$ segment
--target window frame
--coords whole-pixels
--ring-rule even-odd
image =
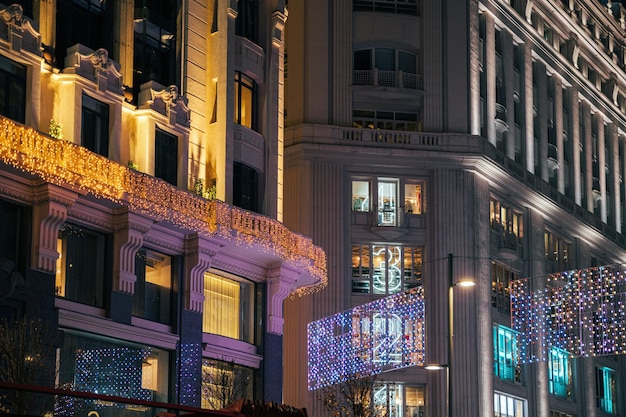
[[[493,325],[494,375],[504,381],[521,382],[521,370],[517,362],[517,357],[519,356],[517,340],[515,331],[503,325]]]
[[[555,347],[551,347],[548,353],[548,370],[549,392],[556,397],[567,398],[571,398],[571,393],[572,363],[569,359],[570,354],[566,351]]]
[[[258,98],[258,87],[256,81],[241,71],[235,71],[234,82],[235,91],[234,92],[234,123],[251,129],[257,131],[257,116],[258,106],[257,102]],[[250,96],[248,100],[244,100],[244,92],[248,92]],[[242,109],[249,110],[250,116],[246,116]],[[249,107],[247,104],[249,101]]]
[[[110,105],[93,97],[83,91],[81,101],[81,146],[86,148],[95,153],[105,157],[109,157],[110,133],[109,125],[110,121]]]
[[[4,81],[1,86],[5,93],[1,104],[3,107],[2,115],[23,124],[26,122],[26,94],[28,90],[28,76],[29,70],[28,66],[22,64],[0,54],[0,74],[3,74]],[[20,86],[22,91],[19,91]]]
[[[616,389],[617,381],[617,374],[614,369],[607,367],[596,367],[596,407],[606,413],[613,414],[617,413]]]
[[[177,269],[176,258],[147,248],[142,248],[136,252],[135,261],[135,270],[136,280],[134,288],[132,312],[133,315],[148,320],[168,325],[172,323],[172,314],[176,311],[173,293],[174,283]],[[169,286],[167,287],[150,282],[148,280],[149,273],[147,268],[153,268],[156,270],[159,263],[167,263],[169,271]]]
[[[178,172],[179,144],[180,138],[176,135],[168,132],[156,126],[154,140],[154,176],[163,180],[174,186],[178,186]]]

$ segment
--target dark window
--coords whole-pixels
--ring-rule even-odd
[[[157,1],[135,0],[134,40],[133,85],[136,97],[142,84],[152,80],[164,86],[177,85],[175,66],[175,41],[177,12],[176,1]]]
[[[256,83],[249,77],[239,72],[235,72],[235,123],[245,126],[252,129],[256,129]]]
[[[82,146],[102,156],[108,157],[109,137],[108,127],[109,121],[109,110],[108,105],[96,100],[85,94],[82,94],[82,114],[81,137],[81,142]]]
[[[135,285],[133,297],[133,315],[149,320],[166,324],[170,324],[171,320],[171,311],[170,306],[172,302],[171,295],[173,273],[175,269],[173,264],[175,259],[169,256],[146,249],[143,249],[137,252],[135,267],[135,271],[137,278]]]
[[[252,211],[258,211],[258,173],[252,168],[244,164],[237,162],[234,163],[233,186],[233,205]]]
[[[395,71],[395,50],[388,48],[375,48],[375,67],[380,70],[387,71]]]
[[[164,180],[173,185],[177,185],[177,175],[178,171],[177,167],[178,157],[178,138],[159,129],[156,129],[155,140],[155,176]]]
[[[118,58],[111,55],[114,53],[113,44],[113,35],[114,19],[112,2],[97,0],[58,0],[56,16],[56,65],[59,69],[64,67],[64,60],[68,48],[78,43],[84,45],[93,50],[105,48],[113,60]]]
[[[28,260],[31,230],[30,222],[31,216],[31,212],[30,208],[24,207],[1,200],[0,201],[0,264],[9,261],[23,273]],[[6,293],[4,284],[0,282],[0,294]],[[8,264],[4,264],[6,268]],[[9,269],[13,269],[12,265]]]
[[[107,242],[106,235],[67,223],[59,233],[58,245],[61,256],[57,262],[56,287],[56,295],[73,301],[98,307],[104,307],[105,257],[107,250]]]
[[[372,68],[371,53],[372,49],[368,49],[364,50],[358,50],[354,52],[354,70],[371,70]]]
[[[369,11],[393,13],[411,15],[418,15],[422,10],[418,10],[418,4],[417,0],[353,0],[353,11]]]
[[[416,56],[410,53],[399,51],[398,54],[398,69],[406,73],[417,74]]]
[[[25,123],[26,83],[26,68],[23,66],[1,56],[0,57],[0,114],[21,123]]]
[[[244,37],[254,42],[258,42],[258,30],[257,26],[258,14],[258,0],[239,0],[237,5],[238,13],[236,20],[235,31],[236,35]]]

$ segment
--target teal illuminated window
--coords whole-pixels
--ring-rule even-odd
[[[570,397],[570,386],[571,372],[568,352],[557,348],[551,348],[549,352],[549,359],[548,363],[549,375],[549,389],[552,394],[562,397]]]
[[[496,325],[494,328],[493,342],[494,340],[494,374],[504,380],[519,382],[521,381],[520,373],[517,364],[518,350],[516,336],[516,332],[504,326]]]
[[[603,411],[612,414],[616,413],[616,375],[615,371],[609,368],[596,368],[596,399],[597,407]]]

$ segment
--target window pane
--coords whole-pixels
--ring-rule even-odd
[[[422,205],[422,184],[405,184],[405,212],[409,214],[423,214]]]
[[[397,186],[398,180],[381,178],[378,181],[378,226],[396,226]]]
[[[109,139],[109,106],[84,94],[82,94],[82,111],[81,134],[81,145],[93,152],[103,156],[108,157]]]
[[[385,246],[377,245],[372,246],[373,266],[374,270],[373,277],[373,293],[378,294],[385,294],[387,289],[386,283],[387,261],[387,252]]]
[[[178,162],[178,138],[174,135],[169,134],[160,129],[156,129],[155,136],[155,177],[160,178],[173,185],[177,186]]]
[[[417,69],[416,62],[416,55],[405,52],[398,52],[398,62],[399,70],[407,73],[416,74],[417,72],[416,67]]]
[[[354,70],[371,70],[372,63],[371,62],[371,50],[367,49],[368,50],[359,50],[354,52]]]
[[[387,48],[376,48],[375,53],[375,67],[380,70],[389,71],[395,71],[395,50]]]
[[[237,339],[239,338],[239,319],[240,297],[240,287],[239,282],[207,273],[205,275],[204,292],[205,298],[204,305],[203,332],[216,334]]]
[[[352,183],[352,211],[369,211],[369,181],[353,180]]]
[[[202,408],[217,410],[222,409],[232,404],[235,400],[242,399],[252,399],[253,395],[253,370],[233,363],[229,363],[211,359],[203,359],[202,364],[202,373],[201,404]]]
[[[258,202],[258,174],[256,170],[244,164],[235,161],[233,171],[233,203],[234,205],[247,210],[255,211],[259,211]]]

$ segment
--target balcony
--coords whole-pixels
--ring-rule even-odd
[[[378,86],[404,88],[408,89],[419,90],[423,89],[422,79],[421,75],[409,73],[401,71],[386,71],[375,69],[371,70],[354,70],[353,75],[352,84],[355,86]]]
[[[559,169],[560,166],[558,160],[558,149],[556,145],[549,143],[548,142],[547,160],[547,164],[550,176],[553,176],[555,171]]]
[[[496,103],[496,107],[495,124],[497,133],[503,133],[508,131],[507,116],[507,110],[505,106],[499,103]]]

